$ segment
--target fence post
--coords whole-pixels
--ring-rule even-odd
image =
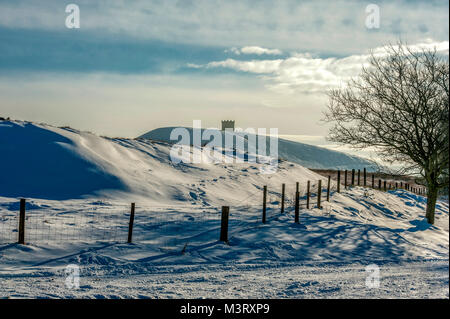
[[[387,191],[387,183],[385,179],[384,182],[384,191]]]
[[[352,175],[351,182],[351,186],[354,186],[355,184],[355,169],[352,169]]]
[[[362,170],[358,169],[358,186],[360,186],[360,179],[361,171]]]
[[[311,208],[310,207],[310,181],[308,181],[307,184],[307,209]]]
[[[281,213],[284,213],[285,199],[285,185],[283,182],[282,186],[282,190],[281,205]]]
[[[296,192],[299,192],[299,182],[296,182]]]
[[[21,200],[20,198],[20,206],[19,225],[18,244],[25,244],[25,214],[26,204],[26,200],[22,198]]]
[[[266,223],[266,208],[267,192],[267,186],[264,186],[263,195],[263,208],[262,223]]]
[[[330,195],[330,188],[331,180],[331,176],[328,176],[327,191],[327,200],[329,203]]]
[[[131,206],[130,219],[129,224],[128,239],[128,243],[132,243],[132,237],[133,227],[135,211],[135,203],[132,203]]]
[[[363,182],[365,184],[363,184],[365,188],[367,185],[367,172],[365,167],[363,170]]]
[[[322,184],[322,180],[319,180],[318,183],[318,188],[317,203],[319,204],[317,204],[319,209],[321,209],[321,200]]]
[[[347,188],[347,174],[348,176],[347,170],[345,170],[345,174],[343,175],[345,175],[344,180],[345,178],[344,184],[346,190]]]
[[[372,174],[372,188],[375,189],[375,174]]]
[[[296,191],[295,202],[295,223],[299,224],[299,193],[300,192]]]
[[[381,186],[382,182],[381,179],[379,179],[378,184],[378,189],[381,190]]]
[[[338,170],[337,175],[337,192],[340,193],[340,186],[341,172],[342,171]]]
[[[221,224],[220,241],[224,242],[228,242],[228,231],[229,211],[229,206],[222,206]]]

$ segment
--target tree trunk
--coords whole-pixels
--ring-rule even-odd
[[[426,217],[429,224],[434,224],[435,216],[435,208],[438,194],[438,190],[437,188],[433,186],[428,188],[427,198]]]

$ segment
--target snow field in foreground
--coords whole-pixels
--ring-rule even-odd
[[[144,298],[223,298],[227,297],[248,298],[338,298],[345,297],[422,298],[433,297],[448,298],[448,204],[439,201],[435,226],[428,225],[424,218],[424,198],[404,191],[386,193],[358,188],[332,195],[330,203],[324,202],[323,209],[301,210],[300,225],[295,224],[292,207],[288,205],[286,214],[281,215],[277,204],[269,205],[268,222],[264,226],[261,222],[261,207],[250,205],[231,208],[229,244],[218,242],[220,227],[220,209],[193,205],[176,207],[137,206],[133,244],[126,244],[128,205],[108,200],[76,200],[60,202],[33,200],[30,214],[50,216],[63,219],[72,214],[87,222],[95,213],[106,217],[85,227],[88,234],[107,228],[115,229],[118,219],[121,223],[120,240],[83,240],[83,236],[65,240],[34,241],[25,246],[14,244],[0,244],[0,295],[4,297],[37,297]],[[67,289],[64,285],[65,267],[70,264],[79,265],[81,273],[80,290]],[[368,289],[365,285],[365,266],[376,263],[380,269],[381,284],[379,289]],[[13,215],[15,206],[11,199],[0,198],[0,215]],[[64,233],[71,223],[62,222],[52,224],[55,234]]]

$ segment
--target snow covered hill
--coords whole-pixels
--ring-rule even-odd
[[[331,150],[312,145],[287,140],[279,138],[278,147],[279,158],[313,169],[360,169],[367,168],[369,171],[376,170],[376,166],[371,162],[363,158],[336,151]],[[140,136],[139,138],[148,139],[173,143],[177,142],[170,139],[171,132],[176,127],[165,127],[153,130]],[[245,149],[242,151],[248,150],[247,141],[250,135],[245,135],[241,132],[235,132],[234,135],[238,138],[244,139]],[[189,131],[191,137],[190,144],[193,144],[192,138],[193,134],[193,128],[184,127]],[[223,133],[223,139],[222,144],[225,145],[225,135],[231,133]],[[206,144],[210,139],[201,141]],[[269,142],[267,142],[267,149],[270,148]],[[204,129],[201,130],[203,136]]]
[[[277,174],[262,174],[261,168],[265,164],[255,163],[229,164],[222,163],[174,164],[170,157],[171,144],[141,139],[112,139],[100,137],[90,133],[80,132],[70,128],[62,129],[46,125],[23,122],[4,122],[0,123],[0,165],[2,169],[0,188],[0,196],[11,197],[25,197],[49,199],[72,199],[90,196],[102,196],[112,198],[129,198],[134,196],[151,203],[172,205],[189,201],[214,205],[236,202],[247,197],[264,185],[280,187],[281,183],[292,184],[299,181],[305,184],[307,179],[316,181],[323,177],[312,172],[297,164],[285,162],[279,164]]]

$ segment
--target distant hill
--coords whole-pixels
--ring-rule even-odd
[[[376,171],[376,166],[371,162],[362,158],[341,152],[331,150],[316,146],[283,139],[279,139],[278,146],[278,150],[279,158],[302,165],[302,166],[315,169],[361,169],[366,168],[370,171]],[[170,134],[175,127],[163,127],[147,132],[138,138],[175,143],[179,141],[170,140]],[[234,139],[244,139],[245,149],[239,151],[247,151],[247,141],[249,137],[239,132],[234,132]],[[191,137],[190,144],[193,144],[192,138],[193,128],[184,127],[189,131]],[[222,145],[224,145],[225,135],[229,133],[224,133],[222,139]],[[211,140],[203,140],[202,145],[207,143]],[[270,149],[269,141],[267,141],[267,149]],[[202,135],[205,130],[202,128]]]

